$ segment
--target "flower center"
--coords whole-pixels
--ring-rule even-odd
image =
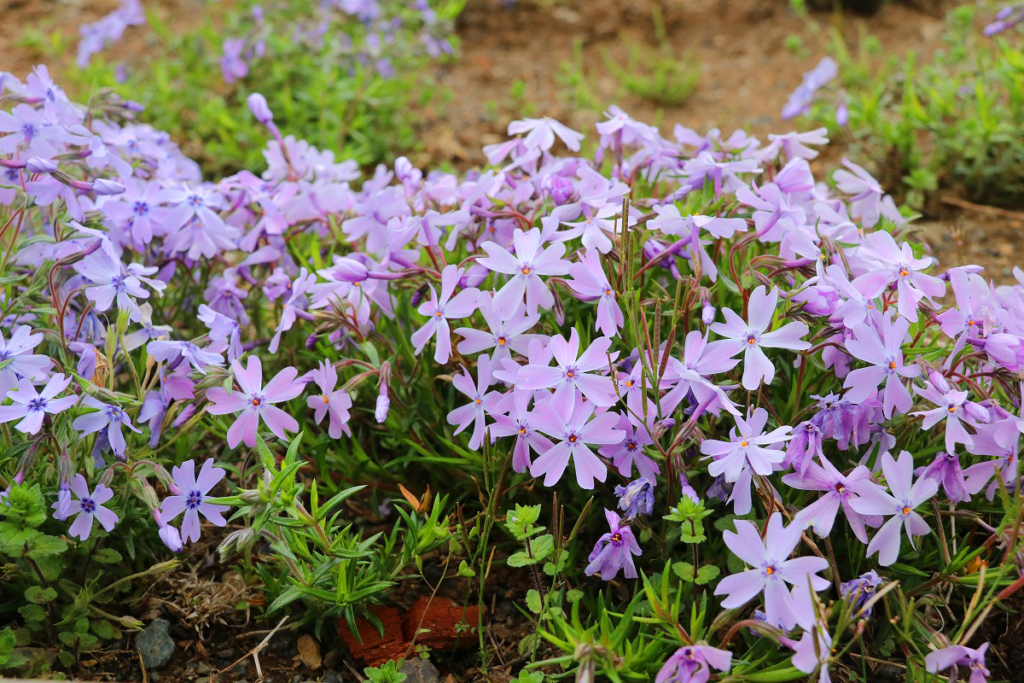
[[[744,440],[740,442],[740,446],[744,448],[748,447],[749,446],[749,442]]]
[[[605,296],[611,297],[613,293],[613,291],[609,288],[604,291]]]
[[[899,275],[902,277],[908,277],[910,273],[909,274],[909,270],[905,267],[901,267],[899,271]]]
[[[578,440],[578,436],[576,435],[570,435],[568,439],[569,443],[574,443]]]
[[[958,407],[955,405],[951,405],[947,408],[949,413],[954,413],[956,412]]]
[[[186,499],[186,506],[190,509],[197,509],[202,502],[203,497],[200,491],[194,490],[190,491]]]
[[[613,534],[611,538],[612,542],[617,544],[622,542],[623,538],[621,534],[617,532]]]
[[[755,345],[757,342],[756,336],[752,334],[748,335],[747,342],[750,345]]]
[[[895,362],[896,361],[890,361],[888,365],[890,369],[896,369],[897,365]]]
[[[83,498],[80,502],[82,512],[89,514],[94,513],[97,507],[95,502],[90,498]]]
[[[912,510],[909,506],[905,506],[901,509],[901,513],[905,516],[909,515]]]
[[[519,428],[519,434],[524,435],[526,434],[527,430],[525,426]]]
[[[325,394],[324,393],[321,397],[321,399],[323,404],[328,404],[330,400],[329,396]]]
[[[967,322],[968,327],[969,326],[975,326],[976,322],[976,321],[972,319]]]
[[[251,400],[251,404],[255,407],[259,407],[260,406],[262,402],[260,398],[255,397]]]
[[[842,483],[837,483],[834,488],[836,492],[840,494],[844,494],[846,490],[844,484]]]
[[[506,344],[506,338],[504,337],[499,337],[498,340],[498,345],[501,346],[505,346]]]
[[[526,266],[525,266],[521,269],[521,273],[524,275],[528,275],[532,272],[531,271],[530,267]]]
[[[37,397],[38,398],[31,399],[28,404],[28,410],[35,412],[46,410],[45,409],[47,402],[45,398]]]
[[[765,574],[769,576],[773,575],[775,573],[776,569],[772,566],[767,566],[765,569]]]

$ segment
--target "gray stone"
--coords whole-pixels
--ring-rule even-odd
[[[136,649],[140,652],[143,663],[148,671],[163,668],[170,660],[176,649],[176,645],[170,634],[170,623],[162,618],[156,618],[142,631],[135,638]]]
[[[401,672],[407,675],[406,683],[440,683],[439,673],[434,665],[428,660],[415,658],[415,659],[406,660],[401,667]]]
[[[342,679],[338,673],[334,671],[328,671],[324,677],[321,683],[342,683]]]

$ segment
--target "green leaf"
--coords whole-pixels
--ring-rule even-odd
[[[112,548],[103,548],[93,552],[93,559],[97,562],[103,564],[115,564],[122,561],[122,555],[116,550]]]
[[[24,596],[27,601],[41,605],[49,603],[57,598],[57,593],[55,589],[51,587],[31,586],[25,591]]]
[[[465,578],[473,578],[476,574],[474,570],[470,567],[465,560],[461,560],[458,571],[458,575]]]
[[[693,583],[695,580],[695,570],[693,565],[688,562],[677,562],[672,564],[672,570],[679,578],[688,583]]]
[[[695,581],[698,585],[706,585],[718,577],[721,572],[720,568],[714,565],[703,565],[698,569]]]
[[[535,589],[530,589],[527,594],[526,599],[528,609],[535,614],[540,614],[542,607],[542,600],[539,591]]]
[[[58,537],[48,536],[40,534],[28,542],[29,551],[26,554],[32,559],[37,560],[63,553],[67,550],[68,544]]]

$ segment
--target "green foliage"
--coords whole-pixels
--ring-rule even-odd
[[[700,72],[691,55],[677,55],[668,38],[661,12],[656,6],[652,15],[657,43],[654,48],[635,44],[629,46],[629,59],[625,65],[621,65],[605,50],[604,57],[605,64],[614,77],[632,94],[662,105],[678,106],[688,98],[698,83]]]
[[[128,61],[127,80],[119,81],[120,60],[100,52],[85,69],[69,71],[68,93],[86,98],[98,88],[109,88],[146,106],[145,121],[171,134],[181,149],[213,176],[262,167],[262,151],[270,135],[248,112],[245,98],[254,91],[265,95],[281,130],[367,166],[418,146],[411,105],[427,102],[435,95],[433,84],[420,73],[430,60],[420,36],[426,29],[443,39],[450,38],[450,27],[466,0],[441,0],[431,3],[439,19],[434,27],[426,27],[421,14],[406,3],[382,3],[388,15],[371,25],[338,9],[328,11],[318,0],[245,1],[224,5],[210,4],[201,24],[182,33],[163,23],[157,11],[148,12],[148,25],[129,30],[150,33],[144,59]],[[264,55],[249,57],[249,74],[232,83],[225,83],[220,64],[225,39],[244,39],[247,54],[261,46]],[[265,19],[258,23],[251,14],[255,5],[262,6]],[[400,27],[383,32],[382,25],[393,19],[401,22]]]
[[[1014,208],[1024,203],[1024,139],[1020,134],[1020,123],[1024,118],[1024,45],[1015,34],[986,38],[974,24],[975,7],[965,6],[949,12],[942,48],[926,59],[912,52],[902,59],[890,57],[880,69],[874,56],[881,49],[875,37],[863,36],[856,52],[851,52],[837,33],[833,38],[831,51],[838,61],[850,117],[844,133],[852,140],[852,156],[876,161],[872,169],[898,202],[906,202],[917,210],[937,211],[939,194],[949,193],[974,202]],[[816,123],[836,129],[833,98],[825,97],[811,112]]]
[[[368,667],[363,670],[364,674],[371,683],[403,683],[407,678],[407,674],[400,672],[396,661],[389,661],[379,667]]]

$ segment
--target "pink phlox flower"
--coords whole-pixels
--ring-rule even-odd
[[[851,212],[854,218],[859,220],[866,228],[872,228],[878,223],[881,216],[882,202],[884,192],[877,180],[873,177],[862,167],[844,158],[842,162],[846,169],[839,169],[832,174],[839,191],[852,196],[849,202]]]
[[[914,546],[913,537],[930,533],[930,528],[923,518],[916,512],[916,508],[934,496],[938,490],[939,484],[933,479],[922,477],[913,482],[913,457],[904,450],[897,461],[887,452],[881,456],[882,469],[890,492],[876,485],[858,487],[860,497],[850,502],[853,509],[865,515],[880,515],[890,517],[873,537],[866,551],[868,556],[879,552],[879,563],[883,566],[889,566],[898,558],[900,547],[901,527],[905,530],[912,547]]]
[[[463,374],[454,376],[453,383],[456,389],[470,399],[469,403],[449,412],[447,418],[448,425],[457,425],[456,436],[472,424],[473,430],[469,443],[469,449],[478,450],[483,444],[486,421],[486,416],[493,408],[500,397],[500,392],[487,390],[493,382],[491,359],[486,353],[477,358],[477,380],[474,384],[472,376],[467,369],[463,368]]]
[[[855,467],[850,473],[845,475],[836,469],[828,459],[819,457],[820,464],[810,463],[803,474],[789,473],[782,478],[782,482],[795,489],[802,490],[819,491],[823,494],[814,502],[800,510],[794,519],[806,528],[810,527],[818,537],[825,538],[831,534],[838,511],[842,509],[855,536],[864,543],[869,543],[865,526],[880,526],[883,520],[882,516],[872,515],[863,515],[855,510],[850,502],[858,497],[857,488],[870,480],[871,472],[864,466]]]
[[[723,192],[727,194],[735,194],[740,189],[746,187],[747,183],[739,178],[739,174],[750,174],[763,172],[755,159],[726,160],[719,160],[709,152],[702,152],[694,158],[687,160],[684,165],[683,171],[691,183],[700,188],[709,178],[712,182],[716,197],[722,196]]]
[[[183,361],[189,364],[197,371],[204,374],[208,365],[219,366],[224,365],[224,360],[221,354],[201,348],[192,342],[180,340],[157,340],[150,342],[147,346],[147,353],[156,360],[167,362],[170,369],[176,369]]]
[[[480,312],[488,327],[488,331],[464,327],[455,329],[455,333],[463,337],[456,347],[461,354],[468,355],[488,351],[495,366],[500,367],[503,360],[511,357],[511,352],[525,354],[532,341],[544,339],[543,335],[526,333],[536,325],[540,318],[539,314],[528,315],[522,303],[509,310],[501,309],[495,305],[493,292],[479,292],[477,304]]]
[[[632,478],[632,472],[635,467],[640,477],[655,483],[661,470],[658,464],[649,456],[644,453],[644,448],[654,443],[651,435],[656,417],[656,409],[650,400],[647,416],[648,425],[639,424],[639,420],[630,414],[621,414],[616,427],[624,433],[624,438],[617,443],[603,446],[598,451],[601,456],[612,460],[614,467],[625,477]]]
[[[208,336],[212,342],[208,348],[212,352],[219,353],[226,350],[228,362],[236,360],[244,353],[240,338],[241,328],[238,321],[213,309],[205,304],[200,304],[197,318],[209,328]]]
[[[969,502],[972,496],[980,492],[995,474],[997,462],[993,460],[985,461],[970,466],[965,469],[961,466],[958,454],[953,452],[944,452],[940,451],[929,465],[917,468],[915,472],[915,476],[932,479],[939,483],[949,500],[953,502]]]
[[[914,403],[909,391],[903,383],[903,378],[915,378],[921,375],[921,368],[916,365],[904,365],[902,344],[907,340],[910,322],[902,316],[894,321],[890,311],[883,316],[877,317],[868,324],[863,323],[853,327],[854,338],[846,340],[845,347],[851,355],[867,363],[870,367],[854,369],[845,377],[844,386],[847,390],[845,398],[855,404],[859,404],[876,395],[879,384],[884,383],[882,394],[883,415],[890,420],[895,409],[900,414],[908,412]],[[881,331],[875,326],[880,323]]]
[[[307,405],[314,410],[314,418],[317,425],[329,414],[329,436],[334,439],[340,438],[343,433],[351,435],[351,430],[348,424],[350,417],[349,411],[353,403],[348,393],[342,389],[335,389],[338,378],[334,365],[322,360],[319,367],[307,376],[319,386],[320,392],[307,398]]]
[[[508,414],[493,414],[494,421],[490,428],[492,438],[515,436],[512,464],[514,471],[522,473],[528,471],[532,463],[530,455],[531,450],[540,456],[552,447],[552,442],[533,427],[532,415],[529,410],[532,392],[511,392],[512,403]]]
[[[608,467],[593,452],[589,446],[620,443],[625,437],[625,433],[616,428],[620,416],[612,411],[595,414],[596,404],[577,395],[574,389],[538,402],[531,414],[531,422],[537,430],[551,437],[556,443],[534,461],[530,468],[530,474],[535,477],[544,476],[544,486],[552,486],[560,480],[571,459],[574,464],[577,482],[582,489],[593,489],[595,480],[605,482]]]
[[[912,322],[916,322],[918,317],[917,308],[920,301],[944,296],[946,286],[940,279],[920,272],[932,264],[933,259],[929,257],[919,259],[915,257],[909,244],[905,242],[899,247],[889,232],[877,231],[866,236],[857,253],[871,260],[869,270],[855,279],[854,284],[869,298],[876,298],[889,286],[895,284],[898,295],[897,309],[899,314]]]
[[[455,289],[465,270],[453,265],[447,265],[442,272],[441,292],[439,297],[431,284],[430,289],[430,300],[423,303],[418,309],[418,314],[429,317],[427,322],[413,334],[411,340],[418,355],[430,339],[436,336],[434,359],[439,364],[446,364],[451,354],[451,335],[448,319],[466,318],[476,309],[480,291],[474,288],[464,289],[453,296]]]
[[[789,557],[801,542],[802,526],[796,522],[784,527],[781,513],[774,513],[769,519],[763,540],[754,524],[745,520],[735,520],[736,532],[723,531],[723,539],[731,552],[752,569],[726,577],[719,582],[714,593],[727,596],[722,602],[723,607],[729,609],[741,607],[763,591],[767,621],[771,624],[780,624],[786,629],[793,628],[797,622],[796,604],[786,584],[792,585],[807,592],[808,586],[817,592],[829,587],[829,582],[816,574],[828,568],[828,561],[817,557]]]
[[[969,392],[954,389],[942,374],[936,371],[929,371],[929,379],[924,388],[914,386],[914,392],[937,407],[929,410],[915,411],[912,415],[924,417],[920,428],[929,430],[940,422],[945,421],[945,447],[948,452],[954,452],[956,443],[962,443],[969,449],[974,441],[964,424],[973,426],[978,423],[986,423],[990,421],[989,411],[979,404],[968,400]]]
[[[654,683],[707,683],[711,675],[711,670],[716,669],[723,672],[729,671],[731,667],[732,653],[706,644],[702,642],[695,645],[687,645],[680,648],[668,658],[657,675]]]
[[[554,335],[547,346],[557,366],[530,364],[520,369],[518,376],[518,387],[532,390],[554,388],[556,398],[562,399],[579,391],[590,401],[599,406],[611,406],[617,402],[611,378],[598,373],[611,366],[619,352],[610,353],[611,339],[604,337],[594,340],[584,352],[580,354],[580,338],[574,327],[567,342],[562,335]]]
[[[678,405],[690,395],[697,404],[704,404],[713,393],[715,399],[708,404],[706,409],[717,415],[723,410],[738,415],[735,405],[726,395],[723,389],[711,382],[713,376],[728,372],[739,363],[731,346],[725,341],[708,342],[708,333],[692,330],[687,335],[684,342],[683,356],[681,360],[673,357],[669,359],[670,368],[665,376],[675,378],[675,386],[662,397],[662,408],[667,413],[673,413]]]
[[[147,277],[156,273],[158,269],[154,267],[145,267],[135,262],[126,267],[122,262],[112,259],[101,249],[87,256],[74,266],[75,270],[93,284],[85,288],[86,297],[95,303],[96,311],[107,311],[116,299],[119,310],[129,311],[131,320],[137,322],[142,319],[142,313],[135,299],[147,299],[150,293],[142,286],[143,282],[156,291],[162,292],[167,283]]]
[[[303,311],[308,304],[307,294],[317,281],[317,274],[311,274],[303,267],[290,289],[290,295],[284,305],[281,318],[269,346],[270,353],[276,353],[279,347],[281,337],[284,332],[290,330],[294,324],[299,311]]]
[[[784,153],[788,161],[810,159],[816,158],[819,152],[806,145],[827,145],[829,141],[827,137],[827,129],[823,127],[817,129],[800,133],[794,131],[784,134],[768,134],[769,143],[758,151],[757,157],[762,163],[775,161],[780,153]]]
[[[598,251],[588,249],[582,254],[579,262],[571,265],[569,271],[571,278],[567,282],[581,300],[598,301],[595,329],[608,337],[615,337],[624,323],[623,313],[616,300],[617,295],[603,269]]]
[[[548,116],[541,118],[527,118],[510,122],[508,126],[508,135],[526,135],[522,142],[527,148],[548,151],[554,144],[556,138],[561,139],[569,150],[577,153],[580,149],[580,143],[585,136],[581,133],[573,130]]]
[[[775,183],[767,183],[759,187],[743,185],[735,190],[736,197],[742,205],[750,206],[754,211],[752,216],[756,232],[760,240],[766,242],[781,242],[788,231],[799,225],[804,225],[807,221],[806,213],[803,207],[790,200]]]
[[[771,324],[778,302],[778,289],[774,287],[768,294],[762,284],[751,293],[748,304],[749,322],[744,321],[731,309],[723,308],[726,323],[715,323],[709,328],[715,333],[727,338],[727,344],[733,355],[744,352],[743,387],[750,391],[757,390],[762,382],[770,384],[774,378],[776,368],[763,352],[762,348],[777,348],[793,350],[804,350],[810,348],[810,344],[801,338],[808,333],[808,327],[803,322],[790,322],[771,332],[765,332]]]
[[[289,414],[272,404],[290,401],[302,393],[304,385],[297,380],[297,371],[292,367],[283,368],[265,387],[262,382],[262,364],[258,356],[249,356],[246,367],[242,366],[240,360],[232,361],[231,366],[241,391],[228,391],[219,385],[207,390],[206,396],[209,401],[208,412],[214,415],[240,414],[227,432],[228,447],[234,448],[243,442],[250,448],[255,447],[257,431],[261,419],[278,438],[286,439],[286,432],[296,432],[300,426]]]

